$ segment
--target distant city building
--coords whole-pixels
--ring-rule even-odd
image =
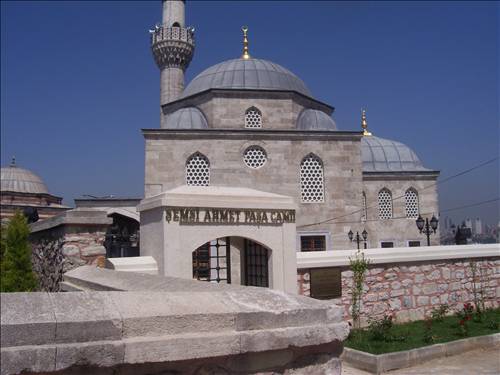
[[[473,226],[472,223],[472,219],[468,218],[465,221],[465,227],[466,227],[472,230]]]
[[[474,223],[473,233],[476,235],[482,235],[483,233],[483,231],[482,222],[480,218],[476,218],[475,222]]]
[[[17,166],[14,158],[10,165],[1,168],[1,186],[0,195],[1,199],[0,214],[1,221],[5,221],[13,216],[16,210],[19,210],[30,216],[31,221],[46,219],[69,209],[70,208],[62,204],[62,198],[50,194],[48,188],[41,178],[31,171]]]

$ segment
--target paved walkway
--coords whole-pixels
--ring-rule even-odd
[[[390,375],[426,375],[430,374],[435,375],[500,375],[500,347],[483,350],[476,350],[468,352],[455,356],[446,357],[426,362],[421,365],[409,368],[396,370],[384,373]],[[370,373],[353,368],[344,363],[343,366],[342,375],[371,375]]]

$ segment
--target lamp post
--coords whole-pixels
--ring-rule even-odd
[[[364,245],[364,249],[368,248],[367,247],[367,237],[368,233],[364,229],[360,237],[360,235],[357,231],[355,237],[354,234],[351,229],[348,233],[348,236],[351,242],[352,242],[355,240],[357,243],[357,248],[359,251],[360,247],[360,242],[363,241]]]
[[[418,219],[416,220],[416,224],[418,228],[420,233],[424,233],[427,237],[427,246],[430,246],[430,235],[434,233],[436,233],[436,231],[438,227],[438,219],[433,215],[430,221],[427,217],[424,222],[424,219],[419,215]]]

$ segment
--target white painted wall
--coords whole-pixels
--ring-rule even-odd
[[[463,259],[493,257],[500,257],[500,244],[495,244],[474,245],[428,246],[423,247],[379,248],[362,250],[366,258],[369,258],[372,264],[396,263],[403,262],[449,259]],[[297,253],[297,269],[346,266],[349,266],[349,258],[355,256],[357,250],[333,250],[335,251],[313,252],[302,252]]]

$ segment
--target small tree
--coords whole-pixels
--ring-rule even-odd
[[[365,278],[365,273],[371,260],[365,258],[364,254],[358,250],[354,258],[349,258],[351,271],[353,272],[353,283],[351,289],[351,313],[353,321],[353,328],[360,328],[361,303],[362,303],[363,286]]]
[[[22,213],[17,211],[7,225],[2,228],[2,250],[0,288],[1,292],[13,292],[32,291],[37,289],[37,280],[32,270],[31,255],[31,248],[28,239],[30,231],[26,219]]]

